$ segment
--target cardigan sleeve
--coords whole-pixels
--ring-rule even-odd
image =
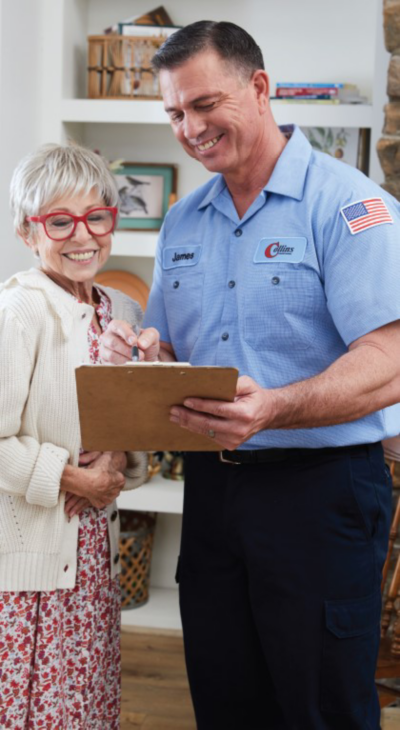
[[[59,486],[63,470],[69,459],[69,454],[67,450],[50,443],[40,443],[32,437],[21,433],[22,418],[25,406],[30,396],[30,382],[34,368],[34,352],[30,351],[22,326],[13,314],[2,309],[0,315],[0,491],[25,498],[29,504],[50,508],[56,506],[59,496]]]

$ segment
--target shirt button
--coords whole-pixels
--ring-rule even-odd
[[[241,236],[243,232],[240,228],[236,230],[234,234],[236,237],[240,237]]]
[[[230,282],[229,280],[228,287],[232,289],[233,288],[235,287],[235,281],[231,280]]]
[[[116,510],[114,511],[112,512],[114,513],[112,513],[110,518],[113,523],[117,518],[118,514],[118,511]]]
[[[119,553],[117,553],[114,558],[114,564],[117,564],[119,560],[120,556],[119,557]]]
[[[273,285],[276,285],[280,283],[280,277],[276,276],[273,276],[271,280]]]
[[[82,314],[82,315],[81,319],[85,319],[86,317],[86,313]]]
[[[229,338],[229,333],[226,332],[222,334],[221,338],[223,341],[227,341]]]
[[[64,570],[64,572],[67,572],[69,568],[69,566],[67,565],[65,565]]]
[[[174,289],[177,289],[179,286],[179,281],[174,281],[173,286]]]

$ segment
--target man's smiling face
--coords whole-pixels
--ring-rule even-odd
[[[252,156],[263,131],[263,120],[258,99],[257,86],[254,80],[258,72],[246,81],[239,71],[230,63],[224,60],[216,51],[209,49],[197,54],[181,65],[169,70],[160,69],[160,82],[165,108],[169,115],[174,134],[189,155],[200,161],[211,172],[219,172],[225,175],[243,170],[243,166],[247,165],[250,173],[254,162]]]

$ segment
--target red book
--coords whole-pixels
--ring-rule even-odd
[[[317,89],[314,87],[277,87],[276,92],[276,97],[308,96],[317,94],[320,95],[328,95],[334,97],[338,97],[338,89],[333,87],[318,87]]]

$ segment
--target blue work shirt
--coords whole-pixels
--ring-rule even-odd
[[[198,365],[233,366],[265,388],[276,388],[311,377],[323,371],[346,352],[354,340],[400,317],[400,205],[396,200],[359,171],[322,153],[315,151],[297,127],[282,127],[282,131],[291,137],[279,158],[267,184],[240,220],[222,175],[218,175],[173,206],[166,217],[159,237],[153,284],[145,316],[145,326],[157,327],[163,340],[171,344],[178,360]],[[298,447],[311,448],[373,442],[400,433],[400,405],[395,405],[350,423],[309,429],[263,430],[246,442],[241,448]],[[358,202],[381,197],[394,222],[371,226],[353,234],[349,227],[360,212]]]

